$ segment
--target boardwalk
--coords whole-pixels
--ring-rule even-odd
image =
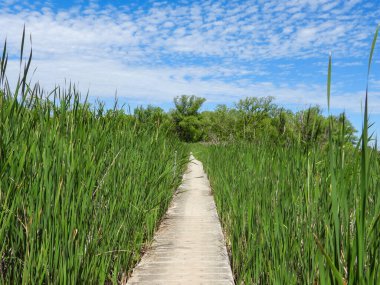
[[[127,284],[207,284],[234,284],[227,253],[225,243],[210,187],[209,182],[203,170],[202,163],[191,156],[191,161],[184,176],[183,182],[174,198],[165,218],[156,234],[151,248],[143,257],[140,263],[134,270]]]

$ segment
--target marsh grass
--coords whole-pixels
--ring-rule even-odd
[[[32,55],[31,49],[27,60],[23,61],[25,30],[22,39],[20,62],[21,71],[15,89],[11,90],[6,77],[7,49],[5,42],[1,59],[0,76],[0,283],[9,284],[103,284],[107,282],[117,283],[124,280],[139,259],[145,243],[151,239],[157,223],[165,212],[174,190],[181,180],[178,174],[187,160],[186,147],[177,140],[152,128],[136,127],[136,122],[132,117],[117,109],[106,111],[101,105],[93,107],[83,101],[73,85],[65,89],[57,88],[47,95],[38,85],[31,86],[27,79]],[[173,175],[175,162],[178,175]]]
[[[368,85],[367,83],[362,133],[356,149],[344,143],[345,126],[344,121],[340,124],[340,139],[336,140],[332,139],[333,119],[329,121],[330,127],[329,140],[326,145],[315,144],[305,148],[300,141],[281,147],[275,145],[263,136],[262,142],[254,145],[249,143],[203,146],[197,144],[195,152],[204,163],[212,185],[219,214],[224,228],[227,233],[227,239],[231,254],[231,262],[237,283],[252,284],[378,284],[380,277],[380,201],[379,197],[380,181],[380,157],[377,146],[369,147],[369,142],[372,138],[368,133]],[[330,92],[332,79],[332,61],[330,55],[328,67],[327,94],[328,107],[330,110]],[[377,27],[371,48],[368,66],[369,75],[379,29]]]

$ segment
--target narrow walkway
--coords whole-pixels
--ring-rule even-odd
[[[202,163],[191,156],[188,168],[184,175],[182,184],[179,188],[164,219],[155,235],[152,246],[144,256],[133,272],[127,284],[210,284],[234,284],[223,235],[212,194],[209,182],[203,170]]]

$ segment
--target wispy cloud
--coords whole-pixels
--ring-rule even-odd
[[[338,66],[347,68],[365,65],[370,39],[380,15],[379,3],[374,2],[337,0],[243,1],[205,1],[157,2],[143,7],[127,5],[123,6],[101,5],[97,2],[74,5],[64,9],[58,9],[47,2],[35,2],[6,0],[0,3],[0,27],[7,27],[0,31],[0,38],[7,38],[13,58],[17,56],[22,28],[25,22],[28,33],[33,35],[34,65],[38,67],[34,78],[48,87],[67,79],[79,83],[84,90],[90,89],[92,95],[98,97],[112,96],[117,88],[119,96],[147,102],[168,102],[176,95],[189,93],[207,97],[210,102],[229,102],[245,96],[274,96],[283,104],[296,104],[305,105],[325,103],[325,72],[327,55],[332,50]],[[337,107],[360,112],[360,96],[354,91],[339,89],[332,103]],[[378,106],[379,99],[378,93],[373,93],[374,106]],[[12,69],[18,69],[15,61]],[[312,77],[319,79],[308,81]],[[304,85],[299,82],[305,80]]]

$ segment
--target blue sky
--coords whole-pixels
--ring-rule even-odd
[[[205,109],[209,109],[218,104],[231,105],[241,98],[249,96],[275,96],[277,104],[290,108],[295,111],[317,104],[326,110],[326,83],[328,56],[331,51],[333,58],[332,112],[337,113],[345,110],[357,128],[361,127],[362,105],[366,81],[366,71],[372,38],[376,27],[380,22],[380,1],[338,0],[238,1],[96,1],[24,1],[0,0],[0,40],[7,39],[11,55],[8,76],[11,81],[18,75],[17,58],[23,25],[33,38],[33,65],[37,68],[32,80],[39,81],[47,90],[57,84],[64,85],[65,80],[75,82],[84,93],[89,90],[91,98],[99,98],[111,105],[116,91],[120,102],[135,106],[139,104],[154,104],[169,109],[174,96],[184,94],[193,94],[207,98]],[[370,80],[370,114],[376,130],[380,134],[380,42],[375,53],[374,64]]]

